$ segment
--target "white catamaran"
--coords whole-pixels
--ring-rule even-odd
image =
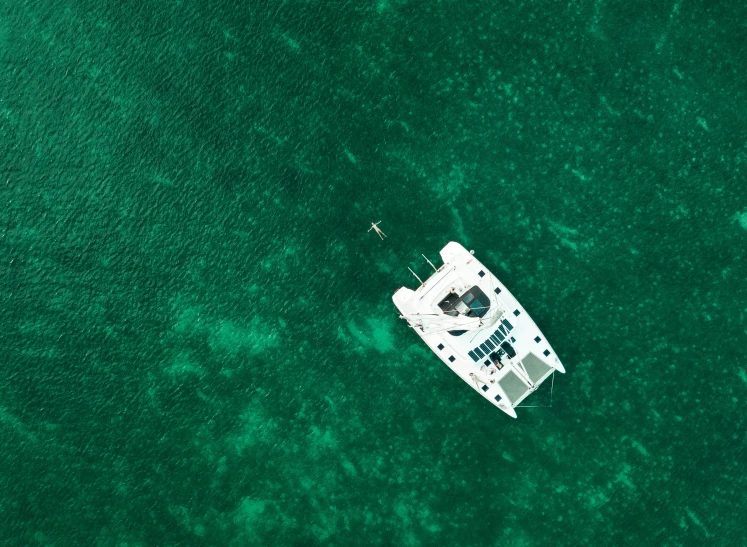
[[[414,291],[405,287],[398,289],[393,296],[393,300],[401,315],[426,343],[452,370],[481,395],[510,416],[517,417],[514,409],[556,371],[564,373],[565,369],[542,333],[528,314],[506,287],[468,251],[458,243],[450,242],[439,252],[444,263],[435,272]]]

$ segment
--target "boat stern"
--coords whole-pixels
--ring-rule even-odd
[[[404,314],[408,313],[408,304],[416,292],[406,287],[401,287],[393,294],[392,298],[393,302],[399,311]]]

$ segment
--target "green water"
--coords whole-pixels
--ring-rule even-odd
[[[0,538],[3,545],[642,545],[745,545],[747,338],[747,76],[747,8],[741,2],[405,2],[280,2],[9,2],[0,6],[0,341]],[[512,290],[543,330],[568,370],[555,381],[552,408],[524,409],[512,420],[464,386],[399,320],[390,296],[399,286],[415,284],[406,267],[427,275],[421,252],[437,262],[438,250],[451,239],[468,246]],[[366,228],[378,220],[389,237],[384,243]]]

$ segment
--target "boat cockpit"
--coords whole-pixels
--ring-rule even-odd
[[[452,289],[438,304],[439,308],[447,315],[455,317],[459,315],[470,317],[476,317],[480,318],[486,315],[490,308],[490,299],[479,286],[474,286],[461,295],[459,295]],[[461,330],[455,330],[447,332],[454,336],[458,336],[467,331]]]

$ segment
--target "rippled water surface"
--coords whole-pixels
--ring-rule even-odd
[[[268,1],[230,2],[36,2],[9,0],[0,7],[0,322],[0,535],[5,545],[634,545],[744,545],[747,372],[747,145],[746,8],[740,2],[407,2]],[[509,286],[550,339],[569,372],[556,378],[552,408],[526,408],[513,421],[476,395],[447,369],[397,317],[390,294],[429,270],[420,253],[437,262],[439,248],[452,239],[468,247]],[[389,238],[383,242],[365,230],[378,220]]]

